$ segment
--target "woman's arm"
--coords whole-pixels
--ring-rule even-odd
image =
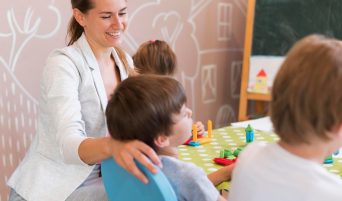
[[[145,175],[139,170],[135,164],[133,159],[137,160],[143,165],[149,169],[152,173],[156,173],[157,169],[154,167],[153,163],[161,167],[161,163],[159,158],[152,148],[141,142],[136,140],[132,141],[123,142],[115,140],[108,136],[109,137],[95,138],[88,138],[81,142],[78,152],[81,159],[84,162],[91,165],[108,158],[111,157],[121,166],[126,170],[135,176],[140,180],[145,183],[149,182],[148,181]]]
[[[233,165],[226,166],[212,173],[208,174],[208,179],[216,186],[225,181],[227,181],[231,179],[232,172],[234,168],[235,164],[231,164]]]

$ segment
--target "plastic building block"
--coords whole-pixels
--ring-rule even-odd
[[[246,142],[249,143],[254,141],[254,131],[252,127],[248,124],[247,128],[245,129],[246,137]]]
[[[330,155],[326,157],[324,161],[324,164],[332,164],[333,163],[333,159],[332,155]]]
[[[230,159],[222,158],[214,158],[213,161],[217,164],[227,166],[232,164],[236,162],[237,159],[236,158],[231,160]]]
[[[193,146],[197,146],[201,145],[199,141],[190,141],[188,145]]]
[[[235,157],[239,157],[238,156],[243,149],[242,147],[238,147],[238,148],[234,150],[233,154]]]
[[[336,156],[337,155],[339,155],[340,151],[339,149],[337,150],[332,154]]]
[[[210,120],[208,120],[207,124],[208,138],[212,138],[212,121]]]
[[[192,138],[188,139],[184,144],[186,145],[195,146],[199,146],[204,144],[209,143],[211,142],[212,132],[212,124],[211,120],[208,120],[208,127],[207,134],[208,132],[208,137],[202,136],[198,136],[197,131],[197,125],[195,124],[193,124],[192,129]]]

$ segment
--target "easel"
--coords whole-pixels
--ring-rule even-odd
[[[253,32],[254,21],[255,7],[256,0],[248,0],[247,16],[246,21],[246,27],[245,40],[243,56],[242,76],[241,81],[240,98],[239,109],[239,113],[238,120],[241,121],[247,120],[248,102],[249,100],[253,100],[258,101],[256,104],[256,109],[257,111],[264,107],[264,103],[271,100],[271,94],[252,93],[247,91],[248,86],[249,74],[250,58],[252,46]]]

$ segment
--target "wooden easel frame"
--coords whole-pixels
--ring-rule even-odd
[[[245,35],[245,39],[243,57],[242,75],[241,80],[240,98],[239,109],[239,113],[238,120],[241,121],[246,120],[248,119],[247,115],[248,107],[247,109],[248,104],[248,100],[265,101],[270,101],[271,99],[271,95],[269,94],[253,93],[247,91],[248,87],[249,75],[250,61],[252,46],[253,33],[254,29],[253,30],[254,24],[255,8],[256,0],[248,0],[248,4],[246,22]]]

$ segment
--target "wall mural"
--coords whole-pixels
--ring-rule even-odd
[[[176,77],[184,85],[188,98],[188,104],[193,110],[195,119],[206,122],[208,119],[212,119],[216,128],[224,126],[235,120],[238,101],[241,72],[241,65],[247,0],[175,0],[171,1],[163,0],[151,0],[142,2],[138,0],[129,0],[129,26],[124,38],[123,47],[131,56],[140,44],[145,41],[158,39],[167,41],[176,53],[179,67]],[[25,1],[2,0],[0,7],[0,127],[0,169],[2,173],[0,177],[0,201],[6,201],[9,189],[5,184],[11,174],[23,157],[35,133],[37,126],[38,102],[39,98],[39,82],[45,60],[52,49],[65,46],[66,28],[71,15],[70,2],[50,0],[33,0]]]

